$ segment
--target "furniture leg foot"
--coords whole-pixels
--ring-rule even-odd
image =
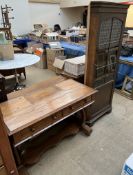
[[[86,120],[86,125],[89,125],[87,126],[91,127],[95,124],[93,122],[87,121]]]
[[[90,135],[92,131],[93,130],[89,127],[90,126],[86,124],[86,113],[84,108],[81,112],[82,112],[83,121],[82,122],[81,128],[85,135],[90,136]]]
[[[82,127],[82,131],[83,131],[85,135],[90,136],[90,135],[92,132],[92,128],[91,128],[87,125],[84,123],[83,125],[82,123],[81,129]]]
[[[19,175],[29,175],[28,170],[23,166],[19,168]]]
[[[14,86],[14,91],[18,91],[21,90],[27,86],[22,84],[16,83],[15,88]]]
[[[26,71],[24,69],[24,73],[23,73],[26,81]]]

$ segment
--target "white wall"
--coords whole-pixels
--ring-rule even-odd
[[[31,20],[32,24],[38,23],[47,24],[50,26],[48,27],[53,27],[55,23],[56,24],[60,24],[60,25],[62,29],[72,26],[77,22],[82,21],[82,13],[83,9],[81,7],[79,8],[61,9],[60,8],[59,4],[55,4],[39,3],[29,3],[30,12]]]
[[[88,6],[89,5],[91,1],[98,1],[96,0],[61,0],[61,8],[66,8],[73,7],[78,6],[76,7],[81,6]],[[99,0],[101,1],[116,2],[117,3],[118,2],[122,2],[127,1],[129,0]]]
[[[3,7],[6,3],[9,7],[10,5],[14,10],[11,14],[12,17],[13,15],[15,19],[13,20],[11,20],[12,26],[12,33],[15,35],[19,35],[27,33],[31,31],[33,27],[33,24],[37,23],[41,23],[45,24],[45,23],[49,25],[49,27],[53,27],[55,23],[56,24],[60,24],[60,25],[62,29],[73,26],[76,22],[82,21],[82,11],[83,11],[82,7],[76,8],[64,9],[60,9],[60,5],[58,4],[38,3],[28,3],[28,0],[0,0],[0,5],[3,5]],[[0,20],[1,18],[1,13],[0,15]],[[1,20],[0,22],[1,24]]]
[[[77,22],[82,21],[82,15],[83,7],[79,7],[71,8],[60,9],[60,5],[58,4],[38,3],[28,3],[28,0],[0,0],[0,5],[4,5],[6,4],[12,7],[15,10],[12,12],[12,16],[16,17],[15,18],[14,20],[11,20],[12,26],[12,32],[14,35],[18,35],[27,33],[31,31],[33,27],[33,24],[37,23],[41,23],[45,24],[45,23],[49,25],[49,27],[53,27],[55,23],[56,24],[60,24],[61,28],[64,29],[72,26]],[[121,1],[119,0],[115,0],[116,2]]]
[[[6,3],[9,7],[10,5],[14,10],[11,14],[12,17],[13,15],[15,19],[13,20],[11,20],[12,26],[12,33],[16,35],[17,34],[22,34],[26,33],[30,31],[32,27],[29,13],[29,9],[28,0],[0,0],[0,5],[3,5],[3,7]],[[1,16],[0,17],[1,20]],[[0,14],[1,15],[1,12]],[[1,21],[0,22],[1,24]]]

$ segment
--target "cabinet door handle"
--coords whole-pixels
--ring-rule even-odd
[[[16,172],[13,170],[11,170],[10,173],[12,175]]]

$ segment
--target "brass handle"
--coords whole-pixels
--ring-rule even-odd
[[[16,172],[13,170],[11,170],[10,173],[12,175]]]
[[[53,119],[57,119],[57,118],[56,114],[54,117],[53,115]]]
[[[74,106],[71,106],[70,109],[73,110],[74,110]]]
[[[32,132],[35,132],[37,130],[34,128],[30,128],[31,133]]]
[[[91,99],[89,98],[87,99],[85,99],[86,104],[87,103],[91,101]]]

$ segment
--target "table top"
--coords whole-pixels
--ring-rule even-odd
[[[6,125],[8,132],[9,135],[15,134],[23,129],[28,127],[42,120],[47,117],[52,115],[61,110],[79,101],[96,93],[96,90],[95,90],[75,81],[71,79],[63,80],[65,79],[60,77],[56,77],[52,79],[32,86],[21,91],[16,92],[10,95],[9,96],[8,101],[5,102],[0,104],[1,109],[3,116],[4,121]]]
[[[14,59],[12,60],[4,61],[0,61],[0,70],[7,70],[21,68],[29,66],[34,64],[38,62],[39,62],[40,58],[40,57],[33,54],[26,54],[20,53],[22,54],[14,54]]]

